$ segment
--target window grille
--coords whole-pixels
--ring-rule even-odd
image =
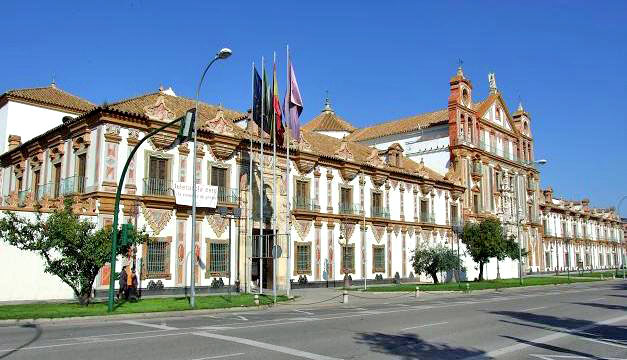
[[[161,241],[152,241],[147,243],[147,252],[146,269],[149,274],[154,273],[164,273],[166,270],[166,263],[167,247],[168,243]]]
[[[224,243],[210,243],[209,264],[209,272],[226,273],[229,271],[229,266],[230,262],[229,255],[229,249],[228,244]]]
[[[308,273],[311,271],[311,248],[310,244],[298,244],[296,247],[296,270],[297,274]]]
[[[373,249],[373,272],[384,272],[385,270],[385,250],[384,246],[374,246]]]
[[[352,246],[343,246],[342,249],[342,270],[346,270],[350,273],[354,273],[354,247]]]

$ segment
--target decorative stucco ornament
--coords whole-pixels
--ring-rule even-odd
[[[167,122],[174,120],[174,113],[167,107],[165,103],[165,99],[163,95],[160,95],[154,104],[145,106],[144,109],[145,115],[152,120],[156,120],[160,121]]]
[[[146,221],[152,230],[155,237],[166,227],[170,220],[172,216],[173,212],[172,210],[166,210],[148,209],[142,201],[141,206],[141,210],[144,217]]]
[[[220,238],[228,227],[228,223],[229,219],[228,218],[224,218],[218,214],[214,214],[207,217],[210,226],[218,238]]]

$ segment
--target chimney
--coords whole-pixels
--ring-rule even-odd
[[[12,150],[18,147],[22,144],[21,139],[21,137],[17,135],[9,135],[8,140],[8,149],[11,150]]]

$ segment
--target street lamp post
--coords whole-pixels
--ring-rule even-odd
[[[194,125],[193,140],[194,144],[193,155],[193,175],[192,198],[192,225],[191,238],[192,236],[191,247],[192,251],[195,251],[196,223],[196,196],[197,174],[196,169],[197,147],[197,141],[198,121],[194,121]],[[203,71],[196,90],[195,109],[195,120],[199,120],[198,111],[200,90],[206,74],[211,66],[215,61],[225,59],[232,55],[232,51],[227,48],[222,48],[206,66]],[[193,309],[195,306],[195,256],[192,256],[191,261],[191,278],[190,276],[191,290],[190,305]]]

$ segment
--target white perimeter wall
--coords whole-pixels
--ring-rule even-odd
[[[40,256],[33,252],[20,250],[4,241],[0,240],[0,262],[2,270],[0,277],[0,289],[2,289],[2,294],[0,297],[0,302],[9,301],[18,301],[70,299],[74,299],[74,294],[70,287],[61,281],[57,276],[50,274],[44,272],[45,261]],[[34,219],[34,213],[22,212],[18,215]]]

